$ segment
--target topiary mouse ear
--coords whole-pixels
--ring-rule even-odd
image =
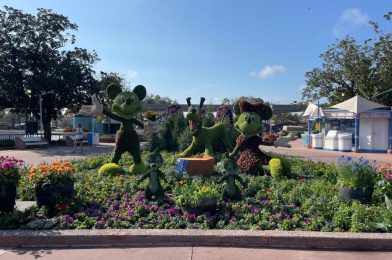
[[[256,103],[255,106],[256,111],[260,116],[262,121],[263,120],[269,120],[272,116],[272,109],[267,105],[260,103]]]
[[[146,88],[142,85],[138,85],[133,89],[133,93],[135,93],[138,97],[140,102],[142,100],[146,97]]]
[[[106,92],[109,98],[113,99],[119,94],[123,91],[122,90],[120,86],[114,83],[111,84],[107,87]]]
[[[239,101],[236,101],[233,106],[233,110],[236,115],[239,116],[241,113],[239,103]]]

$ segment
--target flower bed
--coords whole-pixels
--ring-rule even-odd
[[[161,170],[165,173],[168,183],[162,182],[166,197],[165,201],[149,201],[144,196],[144,184],[134,185],[140,176],[127,174],[115,176],[97,175],[99,167],[110,160],[107,155],[73,162],[75,169],[75,200],[62,206],[55,218],[55,228],[60,229],[142,228],[155,228],[166,229],[181,228],[210,229],[281,230],[372,232],[392,232],[392,211],[386,208],[383,190],[376,186],[370,204],[363,204],[357,201],[342,201],[339,195],[339,185],[337,181],[337,168],[333,165],[306,161],[296,158],[289,158],[292,165],[292,174],[284,178],[276,179],[269,176],[243,176],[248,184],[241,194],[242,199],[238,201],[226,201],[222,199],[224,184],[217,184],[220,175],[216,174],[208,178],[180,176],[175,172],[175,160],[177,155],[169,153],[162,153],[165,163]],[[26,212],[0,216],[0,228],[26,228],[26,224],[35,218],[43,218],[42,210],[35,207]],[[215,211],[195,212],[188,211],[182,206],[186,204],[196,205],[198,201],[208,190],[208,195],[218,199]],[[19,189],[21,197],[28,198],[30,188],[26,186]],[[125,165],[121,165],[126,170],[129,166],[129,158],[124,158]],[[189,186],[197,193],[192,201]],[[27,176],[22,176],[21,186],[24,180]]]

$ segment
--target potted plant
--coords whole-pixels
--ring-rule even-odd
[[[378,176],[379,179],[377,183],[377,187],[380,188],[384,195],[385,199],[386,206],[388,209],[392,209],[392,164],[386,164],[382,165],[377,168]]]
[[[20,177],[20,167],[24,165],[24,162],[13,157],[4,156],[0,156],[0,212],[11,212],[14,208],[16,196],[16,190]]]
[[[375,163],[361,158],[356,161],[349,156],[347,157],[341,156],[338,163],[337,170],[337,179],[339,186],[340,184],[339,190],[341,197],[345,200],[358,200],[364,203],[370,203],[376,181],[377,175],[375,167]]]
[[[74,192],[74,174],[75,170],[73,166],[70,162],[54,162],[50,164],[43,164],[36,167],[31,168],[29,174],[29,180],[34,183],[35,190],[36,200],[38,207],[46,206],[50,209],[53,209],[62,202],[66,204],[71,202],[73,198]]]
[[[212,212],[216,211],[218,199],[220,198],[220,194],[216,188],[210,185],[203,184],[200,180],[192,180],[187,182],[181,181],[179,187],[174,190],[175,198],[175,202],[177,206],[182,208],[184,212],[200,214],[206,212]]]

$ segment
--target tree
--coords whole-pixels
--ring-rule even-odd
[[[36,15],[29,14],[5,5],[4,10],[0,10],[0,108],[11,108],[14,112],[32,113],[37,120],[40,118],[39,97],[42,96],[42,117],[45,138],[50,141],[51,135],[50,121],[57,118],[58,112],[62,109],[91,103],[90,95],[99,91],[92,66],[98,59],[97,53],[74,46],[76,37],[69,32],[77,30],[77,25],[69,21],[67,17],[54,13],[50,10],[39,8]],[[31,97],[26,93],[31,90]]]
[[[376,37],[375,39],[369,39],[360,44],[354,38],[347,36],[343,39],[330,46],[326,52],[320,55],[323,65],[305,73],[307,86],[302,93],[303,99],[313,101],[325,96],[332,105],[343,101],[356,95],[360,95],[368,99],[390,106],[392,105],[392,94],[377,97],[378,94],[390,88],[392,80],[392,34],[382,32],[379,28],[378,24],[371,22],[373,26]],[[391,12],[385,16],[386,20],[390,20]]]

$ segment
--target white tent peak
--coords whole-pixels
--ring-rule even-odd
[[[331,107],[349,111],[357,114],[363,112],[378,108],[387,107],[385,106],[368,100],[358,95],[356,95],[356,96],[352,98],[340,103],[333,106]]]
[[[318,106],[310,102],[309,103],[305,111],[302,116],[303,117],[323,117],[324,115],[324,114],[321,108]]]

